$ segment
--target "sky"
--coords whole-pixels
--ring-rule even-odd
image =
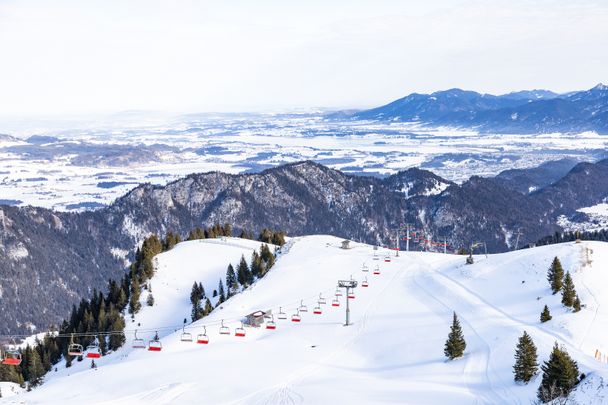
[[[413,92],[429,92],[456,87],[496,94],[522,89],[545,88],[560,92],[589,88],[602,81],[608,81],[608,0],[487,0],[483,1],[449,0],[214,0],[0,0],[0,116],[48,116],[140,110],[173,113],[219,111],[268,111],[319,108],[364,108],[383,104]]]

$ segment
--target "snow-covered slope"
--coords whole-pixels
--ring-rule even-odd
[[[206,328],[211,342],[207,345],[180,342],[180,333],[160,326],[178,326],[189,313],[189,293],[193,281],[201,281],[209,294],[225,271],[228,262],[236,263],[243,252],[248,259],[257,242],[238,240],[185,242],[158,257],[158,270],[152,282],[156,306],[144,309],[127,328],[159,329],[164,349],[156,353],[126,347],[98,361],[98,370],[92,370],[86,361],[48,376],[44,385],[30,392],[0,401],[0,403],[67,403],[158,404],[173,403],[322,404],[326,403],[495,404],[500,403],[527,404],[534,399],[540,378],[536,377],[529,385],[516,385],[512,378],[513,355],[517,339],[526,329],[539,348],[539,360],[546,360],[555,340],[564,345],[587,377],[574,394],[579,403],[591,404],[608,403],[601,388],[608,377],[608,365],[594,359],[596,350],[608,354],[608,294],[604,291],[608,281],[608,243],[563,244],[477,258],[475,264],[467,267],[462,256],[427,253],[403,253],[389,263],[372,260],[372,247],[356,243],[351,251],[339,249],[341,240],[330,236],[294,237],[268,275],[186,330],[196,335]],[[556,254],[572,275],[585,309],[575,315],[563,309],[557,296],[552,296],[546,280],[546,270]],[[235,338],[233,329],[240,325],[239,318],[253,311],[271,309],[276,316],[280,306],[289,316],[296,311],[302,299],[309,309],[299,324],[277,319],[277,330],[247,328],[247,337]],[[464,358],[447,363],[442,349],[449,330],[452,310],[458,312],[468,345]],[[330,306],[337,280],[352,277],[360,282],[367,276],[370,286],[356,288],[356,298],[350,301],[353,325],[344,327],[345,297],[340,297],[340,308]],[[541,325],[537,319],[545,303],[550,307],[554,320]],[[320,292],[328,301],[321,316],[312,313]],[[219,336],[218,329],[222,318],[231,329],[231,336]],[[362,273],[363,262],[372,269],[378,264],[382,274]]]

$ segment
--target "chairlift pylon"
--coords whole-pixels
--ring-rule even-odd
[[[204,330],[203,333],[197,335],[197,344],[207,344],[209,343],[209,339],[206,332],[206,328],[207,327],[203,326]]]

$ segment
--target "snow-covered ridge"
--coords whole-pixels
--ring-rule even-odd
[[[98,361],[98,370],[90,370],[87,361],[49,375],[43,387],[13,398],[1,399],[0,403],[66,403],[158,404],[173,403],[362,403],[468,404],[529,403],[535,398],[540,376],[527,385],[514,384],[512,370],[515,343],[525,329],[538,345],[540,362],[546,360],[555,340],[564,346],[588,376],[574,394],[580,404],[606,404],[601,386],[608,377],[608,365],[593,358],[596,352],[608,353],[608,295],[603,287],[607,284],[608,244],[599,242],[569,243],[488,256],[475,256],[475,264],[467,267],[462,256],[427,253],[401,252],[398,258],[391,256],[391,262],[384,262],[385,250],[374,261],[372,246],[354,243],[352,250],[339,249],[341,239],[328,236],[294,238],[267,276],[186,330],[196,335],[206,329],[211,342],[207,345],[180,342],[181,331],[161,330],[163,351],[156,353],[126,347]],[[157,273],[152,281],[155,306],[144,308],[126,328],[152,329],[156,326],[179,325],[189,314],[189,293],[193,281],[201,281],[209,296],[229,262],[236,263],[243,253],[247,259],[259,243],[232,239],[184,242],[157,257]],[[565,309],[549,289],[545,273],[556,254],[566,269],[572,273],[576,289],[585,307],[576,315]],[[302,302],[309,307],[300,324],[276,319],[277,330],[246,328],[247,337],[235,338],[234,331],[243,316],[260,308],[278,313],[280,307],[290,317]],[[311,313],[320,293],[331,302],[337,280],[352,277],[361,282],[367,277],[369,288],[357,287],[356,298],[350,301],[353,326],[343,327],[345,300],[340,296],[341,307],[322,305],[322,316]],[[464,358],[446,363],[442,348],[448,332],[452,311],[459,313],[468,347]],[[539,314],[546,303],[554,319],[540,325]],[[217,328],[223,318],[233,335],[220,337]],[[378,264],[380,275],[362,272],[363,262],[372,269]],[[140,337],[151,339],[151,333],[142,333]]]

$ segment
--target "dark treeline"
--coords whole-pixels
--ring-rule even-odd
[[[601,241],[608,242],[608,229],[603,229],[590,232],[582,231],[574,231],[561,233],[557,231],[555,234],[544,237],[538,240],[535,244],[536,246],[540,246],[574,241],[578,239],[580,240],[595,241]]]
[[[67,354],[70,343],[78,343],[86,347],[94,342],[98,344],[103,355],[122,346],[126,339],[124,334],[125,324],[124,316],[126,309],[132,317],[141,309],[140,297],[142,290],[151,290],[150,280],[154,273],[153,259],[157,254],[171,249],[182,240],[179,234],[168,232],[163,240],[153,234],[144,239],[141,247],[136,250],[135,258],[128,271],[120,281],[108,280],[107,294],[94,290],[91,299],[82,299],[78,306],[74,305],[70,315],[60,326],[51,328],[51,332],[58,332],[63,335],[78,334],[72,338],[57,338],[48,333],[32,347],[28,345],[25,349],[21,350],[22,362],[19,366],[0,365],[0,381],[14,382],[27,387],[34,387],[42,382],[42,377],[54,367],[62,358],[66,358],[66,367],[70,367],[74,360],[83,361],[82,357],[73,358]],[[187,240],[233,236],[231,224],[216,224],[209,228],[196,228],[189,233]],[[255,274],[264,274],[274,262],[274,256],[265,244],[259,258],[255,260]],[[275,231],[265,228],[259,233],[258,240],[283,246],[285,233],[281,231]],[[213,309],[211,303],[206,300],[199,313],[192,315],[201,316]],[[253,239],[253,232],[242,230],[240,234],[242,238]],[[196,294],[202,301],[205,294],[201,284],[201,291]],[[149,293],[148,306],[154,302]]]

